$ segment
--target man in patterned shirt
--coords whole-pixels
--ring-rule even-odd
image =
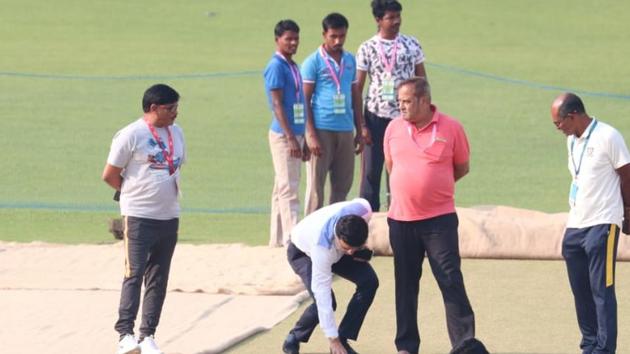
[[[368,200],[373,210],[377,212],[380,208],[380,186],[384,159],[383,150],[383,138],[384,132],[391,119],[400,115],[398,108],[396,90],[397,84],[404,80],[415,76],[426,77],[424,62],[425,58],[421,46],[416,38],[399,33],[401,22],[402,5],[397,0],[373,0],[371,4],[373,14],[378,26],[378,33],[360,45],[356,58],[357,64],[357,78],[358,88],[362,93],[367,75],[370,79],[364,116],[370,136],[365,136],[366,144],[363,154],[361,173],[360,196]]]

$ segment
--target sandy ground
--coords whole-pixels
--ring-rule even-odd
[[[115,351],[117,336],[112,327],[116,319],[124,261],[122,242],[109,245],[58,245],[39,243],[21,244],[0,242],[0,314],[3,324],[0,328],[0,352],[13,354],[24,353],[111,353]],[[253,334],[270,328],[291,314],[307,296],[298,278],[288,266],[284,248],[248,247],[240,244],[218,245],[196,245],[179,244],[176,249],[172,265],[168,294],[156,339],[166,354],[217,353]],[[566,214],[548,214],[505,207],[458,208],[460,220],[460,252],[465,257],[488,258],[556,259],[560,257],[560,247]],[[370,245],[382,254],[389,254],[385,214],[376,214],[370,224]],[[630,238],[621,236],[619,246],[621,259],[630,259]]]
[[[0,331],[1,353],[115,353],[117,335],[112,328],[116,318],[124,262],[122,244],[65,246],[37,243],[26,244],[0,243],[0,309],[3,325]],[[217,353],[248,336],[270,328],[293,312],[305,297],[301,283],[287,265],[284,249],[261,247],[248,247],[238,244],[197,246],[181,244],[176,249],[165,306],[156,338],[162,349],[168,354]]]

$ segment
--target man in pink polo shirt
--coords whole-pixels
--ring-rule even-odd
[[[448,332],[453,349],[451,353],[466,353],[483,354],[488,353],[483,344],[475,338],[474,314],[465,291],[458,246],[458,222],[454,201],[454,183],[469,172],[469,145],[462,125],[456,120],[438,111],[436,106],[431,104],[430,86],[424,77],[415,77],[404,81],[398,87],[398,99],[402,119],[394,119],[387,127],[384,137],[384,152],[386,168],[390,174],[391,204],[388,214],[390,241],[394,254],[397,331],[395,341],[399,353],[419,353],[420,340],[417,321],[419,285],[425,252],[444,299]]]

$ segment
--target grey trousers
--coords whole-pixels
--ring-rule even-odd
[[[307,215],[323,206],[324,202],[324,189],[327,176],[330,174],[330,191],[329,204],[341,201],[345,201],[352,185],[354,174],[354,139],[353,132],[341,132],[317,129],[317,136],[324,153],[320,156],[311,156],[311,160],[307,161],[306,176],[305,209],[304,215]]]
[[[142,337],[154,334],[159,321],[163,304],[165,299],[171,261],[177,241],[179,219],[163,220],[158,220],[125,216],[124,221],[125,229],[124,233],[125,255],[125,274],[122,286],[119,310],[119,318],[115,325],[115,330],[121,335],[134,333],[134,325],[139,308],[142,284],[144,280],[145,289],[142,305],[142,319],[140,329],[140,333]]]

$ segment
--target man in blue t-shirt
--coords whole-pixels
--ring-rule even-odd
[[[305,215],[322,207],[324,202],[324,187],[327,175],[330,171],[330,191],[329,204],[344,201],[351,187],[354,174],[354,154],[358,154],[363,150],[364,142],[363,133],[369,134],[363,123],[361,94],[356,81],[356,64],[354,56],[343,49],[346,36],[349,25],[347,19],[339,13],[331,13],[322,20],[323,34],[323,44],[303,62],[302,71],[306,113],[306,142],[311,153],[311,159],[307,163],[307,181],[305,201]]]
[[[276,45],[276,52],[272,57],[264,71],[265,89],[272,114],[272,121],[269,132],[269,141],[275,173],[274,184],[272,195],[270,237],[269,245],[273,247],[282,247],[288,243],[290,230],[298,222],[299,200],[298,196],[301,162],[308,158],[308,151],[304,145],[304,125],[305,121],[304,106],[304,96],[299,66],[291,59],[297,50],[299,43],[299,27],[293,20],[281,20],[276,26],[274,30]]]

